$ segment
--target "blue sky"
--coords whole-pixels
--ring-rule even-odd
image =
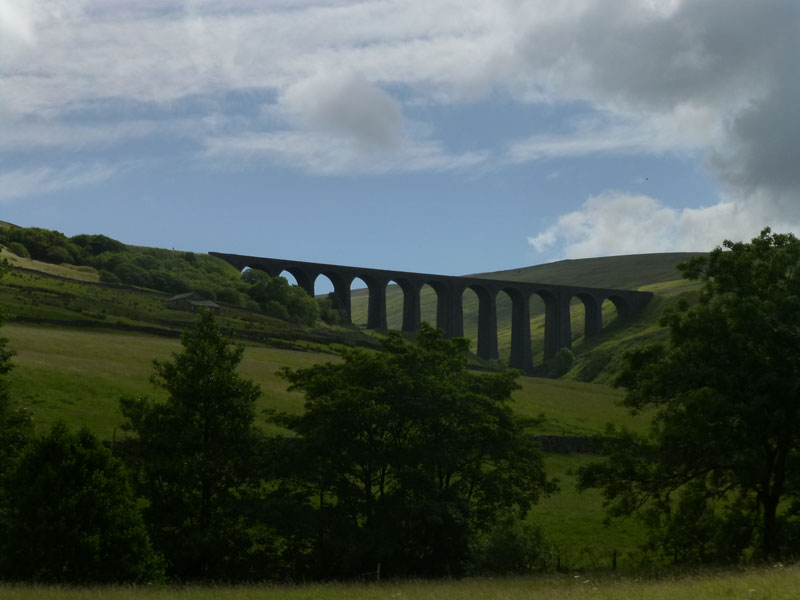
[[[67,234],[103,233],[127,243],[202,252],[215,251],[445,274],[475,273],[588,256],[710,249],[726,238],[747,239],[768,225],[779,231],[799,230],[800,87],[795,58],[800,55],[800,4],[794,0],[572,0],[350,1],[163,0],[0,0],[0,220],[57,229]]]

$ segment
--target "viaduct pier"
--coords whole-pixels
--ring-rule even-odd
[[[467,289],[474,290],[479,302],[477,355],[488,360],[498,357],[496,299],[500,292],[507,294],[512,304],[511,351],[509,366],[529,373],[533,368],[531,345],[529,301],[533,295],[539,295],[545,306],[544,358],[550,359],[562,348],[571,346],[570,304],[573,298],[579,299],[585,307],[584,333],[587,338],[602,330],[602,303],[608,299],[615,305],[619,318],[625,319],[639,313],[654,295],[649,292],[498,280],[479,277],[462,277],[376,269],[211,252],[241,271],[247,267],[261,270],[274,277],[286,270],[309,295],[313,296],[316,278],[323,274],[332,284],[336,305],[343,310],[348,323],[351,317],[351,284],[357,277],[365,283],[369,291],[367,328],[379,330],[387,329],[386,290],[388,283],[396,283],[403,291],[403,309],[402,330],[411,332],[417,329],[421,320],[420,293],[422,286],[427,284],[435,291],[437,298],[436,326],[442,329],[447,337],[463,336],[463,317],[462,294]]]

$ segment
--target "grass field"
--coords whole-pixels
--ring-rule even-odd
[[[703,600],[796,600],[800,595],[800,567],[777,565],[734,571],[708,571],[691,574],[664,575],[657,577],[572,572],[550,576],[497,579],[478,578],[455,581],[422,581],[351,584],[273,585],[159,587],[107,587],[83,588],[0,585],[0,596],[5,600],[215,600],[222,598],[233,600],[448,600],[583,600],[675,600],[680,599]]]
[[[10,347],[18,353],[13,360],[15,368],[8,377],[18,399],[34,411],[36,423],[44,426],[60,418],[73,426],[86,425],[104,439],[110,439],[122,419],[118,411],[118,398],[122,395],[147,395],[157,398],[161,392],[149,382],[153,359],[165,360],[181,347],[178,339],[129,332],[7,324],[0,332],[10,340]],[[514,393],[514,407],[521,414],[527,416],[545,415],[545,421],[540,429],[541,433],[575,435],[601,433],[608,422],[635,428],[646,427],[646,420],[632,417],[617,405],[622,393],[606,386],[572,381],[520,377],[521,390]],[[276,375],[282,366],[297,368],[337,359],[335,355],[316,351],[299,352],[251,344],[246,346],[240,373],[259,382],[263,391],[258,407],[294,412],[302,409],[302,396],[286,391],[286,382]]]
[[[153,372],[152,361],[169,359],[172,353],[180,350],[179,339],[133,333],[8,324],[0,332],[10,340],[10,347],[18,353],[13,360],[15,367],[9,376],[9,382],[18,400],[33,410],[35,423],[40,429],[59,419],[74,427],[85,425],[103,439],[112,439],[115,430],[122,422],[118,400],[121,395],[162,397],[162,392],[148,381]],[[264,393],[257,407],[299,412],[302,408],[302,396],[286,391],[286,383],[276,375],[282,366],[297,368],[335,359],[330,353],[288,351],[261,346],[249,345],[241,366],[241,374],[258,381]]]

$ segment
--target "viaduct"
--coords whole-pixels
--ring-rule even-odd
[[[379,330],[387,329],[386,288],[390,282],[396,283],[404,292],[402,331],[416,331],[420,322],[420,289],[427,283],[437,294],[437,327],[442,329],[447,337],[463,336],[462,294],[468,288],[474,291],[479,301],[477,355],[487,359],[498,358],[496,303],[497,295],[502,291],[510,297],[512,304],[511,351],[509,366],[529,373],[533,367],[531,345],[529,301],[532,295],[537,294],[545,304],[545,327],[544,358],[551,358],[562,348],[571,347],[570,302],[576,297],[585,305],[585,337],[593,336],[602,329],[602,303],[608,299],[615,305],[619,318],[628,318],[639,312],[652,298],[653,293],[622,290],[507,281],[474,277],[448,276],[335,265],[211,252],[241,271],[247,267],[262,270],[274,277],[285,271],[294,276],[298,284],[310,295],[314,296],[314,281],[322,274],[331,281],[336,305],[343,310],[349,323],[351,315],[351,283],[358,277],[367,285],[369,293],[367,328]]]

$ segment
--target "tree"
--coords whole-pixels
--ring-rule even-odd
[[[384,342],[384,353],[345,350],[342,363],[328,363],[305,369],[283,371],[292,388],[306,393],[305,411],[300,415],[278,414],[271,419],[298,435],[284,455],[291,459],[284,476],[301,489],[300,496],[310,500],[306,523],[313,524],[311,543],[316,576],[333,577],[353,576],[378,569],[387,576],[438,575],[461,572],[467,561],[470,542],[477,529],[490,526],[502,509],[513,507],[523,514],[540,495],[554,489],[546,480],[541,457],[527,430],[531,423],[516,418],[509,405],[511,392],[516,388],[516,372],[474,375],[466,371],[467,339],[444,340],[440,331],[422,323],[414,345],[391,333]]]
[[[629,514],[643,509],[653,528],[660,549],[674,559],[730,559],[754,543],[763,557],[773,557],[787,549],[780,535],[797,529],[800,494],[800,241],[791,234],[773,234],[767,229],[749,243],[726,242],[706,256],[698,256],[679,266],[685,277],[703,282],[697,305],[690,307],[685,303],[665,313],[662,323],[670,329],[670,343],[636,349],[628,354],[617,384],[628,388],[624,403],[634,411],[655,407],[650,440],[624,433],[610,444],[611,460],[583,471],[582,485],[602,487],[614,514]],[[696,554],[702,530],[703,556]],[[695,524],[688,529],[680,526],[682,521]]]
[[[266,273],[257,269],[248,269],[243,273],[242,278],[249,286],[247,293],[249,297],[256,301],[264,312],[269,315],[307,325],[312,327],[319,316],[319,308],[315,299],[310,296],[299,286],[290,286],[287,280],[282,277],[271,277]]]
[[[11,466],[12,462],[27,442],[32,429],[30,413],[25,409],[14,402],[8,389],[7,374],[14,368],[11,360],[15,352],[8,348],[8,339],[0,336],[0,478]],[[11,264],[4,258],[0,263],[0,278],[11,269]],[[0,326],[5,320],[5,316],[0,310]]]
[[[85,428],[73,436],[62,423],[56,423],[48,434],[33,441],[25,448],[16,467],[5,482],[6,510],[0,525],[0,572],[4,578],[31,581],[83,583],[96,582],[139,582],[157,580],[162,574],[162,561],[151,547],[145,526],[121,463]]]
[[[154,361],[153,383],[169,392],[166,402],[126,398],[121,399],[121,411],[126,419],[125,429],[136,434],[125,450],[141,490],[150,503],[145,514],[150,525],[154,542],[165,555],[171,575],[182,578],[202,578],[229,579],[258,576],[243,570],[257,559],[251,555],[266,543],[252,540],[254,530],[247,514],[251,501],[251,487],[258,487],[258,463],[262,437],[254,424],[254,403],[260,394],[258,385],[237,375],[244,348],[233,344],[223,336],[210,311],[203,311],[190,329],[184,332],[181,339],[183,350],[173,355],[173,361]]]

